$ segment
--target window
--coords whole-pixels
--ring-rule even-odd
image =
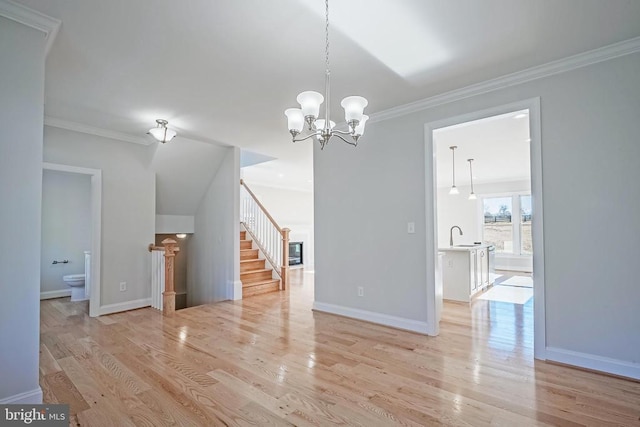
[[[531,200],[531,195],[520,196],[520,253],[524,255],[530,255],[533,253],[532,242],[531,221],[532,217]]]
[[[483,198],[484,210],[483,235],[483,240],[487,243],[494,245],[497,253],[513,253],[513,238],[512,211],[512,197],[498,197],[496,198]]]
[[[532,245],[531,222],[532,216],[531,195],[517,195],[513,194],[497,197],[483,197],[483,212],[482,225],[483,241],[496,247],[496,253],[528,255],[533,254]]]

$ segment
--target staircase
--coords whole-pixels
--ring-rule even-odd
[[[240,277],[242,284],[242,297],[247,297],[280,290],[280,279],[273,279],[272,269],[265,266],[266,259],[259,259],[258,250],[253,248],[253,241],[247,238],[246,231],[240,231]]]

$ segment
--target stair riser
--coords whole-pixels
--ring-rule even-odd
[[[274,283],[270,283],[261,285],[247,287],[243,288],[243,297],[247,297],[267,293],[277,291],[279,290],[279,282],[275,281]]]
[[[251,249],[252,247],[252,241],[246,240],[241,240],[240,243],[240,249]]]
[[[246,231],[240,231],[240,240],[245,240],[246,238]]]
[[[258,251],[257,249],[253,250],[254,249],[251,250],[241,251],[240,258],[241,260],[258,259]]]
[[[240,265],[240,271],[241,273],[248,272],[254,270],[261,270],[265,269],[265,260],[257,259],[256,260],[252,260],[249,262],[242,262]]]
[[[258,281],[262,281],[267,280],[272,278],[272,274],[271,271],[261,271],[259,272],[251,272],[241,273],[240,278],[243,284]]]

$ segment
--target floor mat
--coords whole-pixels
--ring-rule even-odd
[[[518,304],[524,304],[533,297],[533,288],[528,288],[509,286],[505,286],[497,285],[477,297],[476,299],[511,303]]]
[[[533,286],[533,281],[531,277],[519,276],[514,276],[500,283],[500,285],[514,286],[519,287],[523,287],[532,288]]]

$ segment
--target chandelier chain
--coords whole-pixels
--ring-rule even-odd
[[[329,4],[328,0],[325,0],[325,18],[326,22],[325,29],[325,38],[326,42],[325,49],[325,53],[326,73],[330,73],[329,66]]]

